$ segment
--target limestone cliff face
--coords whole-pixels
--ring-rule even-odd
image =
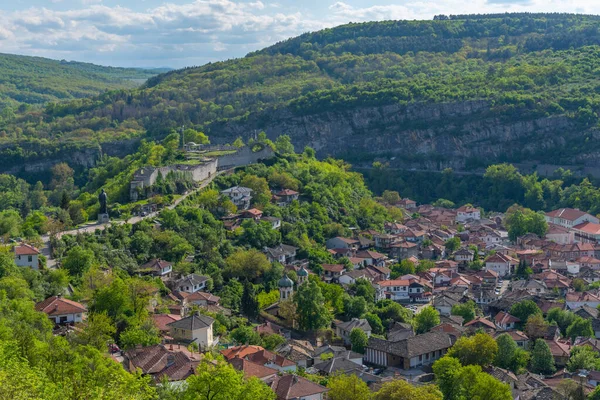
[[[571,120],[563,116],[531,118],[519,117],[515,120],[506,117],[498,118],[498,114],[490,111],[490,104],[486,101],[466,101],[456,103],[400,105],[392,105],[377,107],[364,107],[299,116],[288,110],[278,110],[267,115],[250,116],[247,121],[215,124],[209,127],[208,132],[214,142],[232,142],[238,135],[246,138],[263,129],[272,140],[283,134],[290,135],[298,151],[307,145],[314,148],[320,157],[331,156],[345,157],[358,163],[381,159],[399,167],[434,169],[449,167],[463,169],[467,160],[475,158],[488,162],[497,162],[537,155],[563,148],[570,139],[579,134]],[[587,156],[582,154],[573,162],[585,162]]]

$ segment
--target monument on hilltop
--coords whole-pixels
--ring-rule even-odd
[[[98,197],[100,206],[98,217],[98,223],[101,223],[100,224],[109,222],[109,216],[107,206],[108,198],[107,194],[103,188],[101,192]]]

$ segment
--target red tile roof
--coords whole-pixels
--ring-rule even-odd
[[[492,329],[496,329],[496,327],[494,323],[490,321],[483,317],[482,317],[477,316],[479,317],[477,317],[471,321],[463,325],[466,327],[471,326],[473,326],[478,324],[482,324]]]
[[[582,223],[577,225],[572,228],[578,230],[579,230],[587,233],[596,235],[600,234],[600,224],[598,224],[590,222],[584,222]]]
[[[559,218],[571,221],[573,221],[587,214],[579,209],[565,208],[554,210],[550,212],[546,213],[546,216],[554,218]]]
[[[43,301],[38,303],[37,303],[35,307],[36,311],[43,312],[50,316],[56,316],[70,314],[75,314],[87,312],[87,309],[81,304],[74,301],[70,300],[57,296],[53,296]]]
[[[303,377],[295,375],[284,375],[280,377],[278,375],[270,386],[276,394],[278,400],[298,399],[326,392],[330,389],[315,383],[314,383]]]
[[[264,351],[264,347],[253,345],[245,345],[241,346],[237,346],[226,349],[221,351],[221,354],[228,360],[238,357],[242,358],[260,351]]]
[[[181,319],[181,315],[171,314],[153,314],[152,317],[154,324],[159,330],[159,331],[166,332],[170,330],[167,324],[177,321]]]
[[[520,322],[520,319],[504,311],[500,311],[496,316],[494,321],[498,324],[502,324],[503,325],[511,323],[515,323]]]
[[[35,247],[25,243],[22,244],[17,246],[15,246],[14,250],[16,255],[36,255],[40,254],[40,251]]]
[[[322,264],[322,267],[324,271],[334,272],[338,272],[340,273],[345,269],[344,265],[340,264]]]
[[[271,368],[255,363],[243,358],[236,357],[228,361],[237,370],[243,372],[246,378],[254,377],[262,379],[276,375],[279,372],[275,369]]]

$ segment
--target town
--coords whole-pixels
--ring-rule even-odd
[[[133,224],[116,224],[97,231],[53,236],[51,255],[59,261],[52,269],[39,249],[23,240],[10,245],[15,267],[6,266],[0,286],[9,299],[19,295],[36,301],[35,310],[48,316],[54,335],[73,343],[92,345],[130,373],[148,377],[149,383],[174,396],[195,389],[203,380],[231,369],[243,377],[245,384],[262,381],[259,397],[278,399],[375,399],[400,398],[455,399],[455,392],[472,399],[580,399],[600,397],[600,356],[600,219],[575,208],[561,208],[543,214],[514,205],[504,213],[483,211],[473,204],[450,208],[418,203],[391,190],[372,198],[361,177],[336,160],[316,161],[310,147],[295,155],[287,137],[275,142],[271,159],[232,169],[215,178],[216,167],[209,174],[214,181],[172,209],[164,209]],[[15,280],[24,282],[23,294],[15,291]],[[45,281],[37,288],[30,282]],[[407,397],[390,397],[398,392]]]

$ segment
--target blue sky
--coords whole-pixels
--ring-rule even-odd
[[[50,58],[91,62],[104,65],[150,67],[184,67],[237,57],[298,34],[350,22],[395,19],[430,19],[437,14],[486,13],[519,11],[570,12],[600,14],[600,0],[403,0],[308,0],[304,1],[280,0],[170,0],[2,0],[0,4],[0,52],[42,56]]]

